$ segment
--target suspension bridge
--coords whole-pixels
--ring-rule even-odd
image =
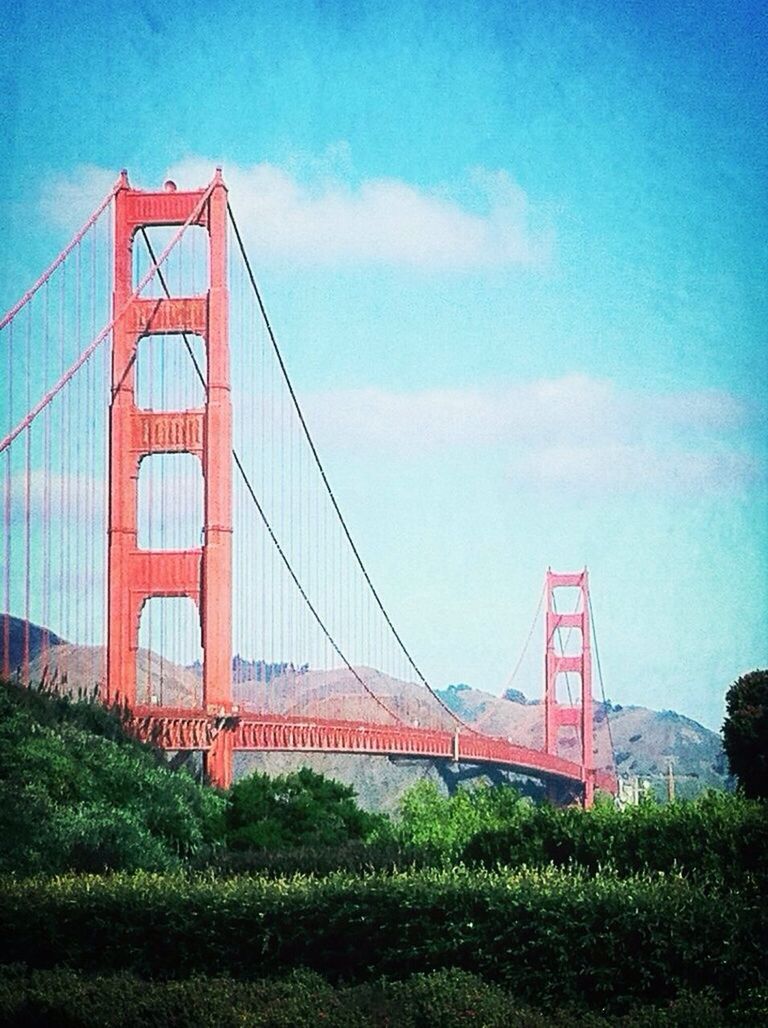
[[[277,344],[220,170],[205,188],[181,191],[169,180],[158,192],[133,188],[125,172],[55,261],[0,321],[0,359],[3,363],[0,470],[4,483],[0,633],[0,671],[5,679],[98,689],[105,702],[124,707],[135,734],[181,757],[201,751],[209,779],[224,787],[232,781],[234,753],[251,750],[317,751],[409,756],[507,768],[541,778],[555,793],[591,804],[595,787],[617,791],[611,760],[596,767],[596,722],[592,688],[591,612],[587,573],[546,573],[541,738],[536,747],[482,733],[462,720],[428,683],[389,617],[344,520]],[[575,594],[573,611],[557,610],[559,591]],[[563,633],[578,640],[574,648],[563,646]],[[569,675],[580,683],[574,700]]]

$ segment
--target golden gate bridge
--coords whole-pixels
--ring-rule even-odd
[[[0,470],[4,483],[0,633],[0,673],[28,685],[45,680],[98,690],[103,700],[123,706],[135,734],[179,755],[201,751],[209,780],[224,787],[232,781],[234,753],[252,750],[325,751],[434,758],[510,769],[541,778],[554,794],[591,804],[595,787],[616,792],[614,765],[596,766],[588,573],[547,573],[541,746],[533,747],[484,734],[462,720],[423,676],[383,605],[339,508],[275,338],[220,170],[204,189],[180,190],[169,180],[159,192],[135,189],[125,172],[55,261],[0,321],[3,361]],[[562,699],[561,680],[573,674],[581,684],[576,698]],[[569,590],[577,596],[573,611],[558,610],[557,593]],[[576,739],[576,759],[562,754],[562,735]],[[562,630],[578,639],[575,649],[562,646]],[[39,639],[32,639],[32,624],[43,626]]]

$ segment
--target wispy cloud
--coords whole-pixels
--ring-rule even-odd
[[[710,451],[689,449],[679,446],[666,449],[645,445],[606,442],[601,444],[575,446],[552,445],[526,450],[510,458],[509,470],[514,479],[534,485],[596,490],[631,492],[650,489],[689,493],[732,491],[755,481],[761,472],[760,462],[754,456],[733,450]]]
[[[41,214],[45,220],[61,228],[73,231],[85,222],[99,203],[110,191],[118,176],[118,172],[89,164],[82,164],[75,167],[70,174],[55,177],[46,182],[39,204]]]
[[[547,260],[552,246],[551,231],[535,226],[536,214],[527,196],[506,171],[473,170],[461,186],[468,203],[462,205],[441,188],[428,189],[394,178],[365,179],[352,187],[337,162],[303,161],[304,176],[293,166],[286,168],[265,162],[247,167],[225,166],[224,172],[232,197],[232,202],[252,253],[263,259],[291,260],[316,265],[360,264],[401,265],[423,270],[468,269],[509,265],[537,265]],[[209,180],[214,161],[189,159],[170,168],[168,174],[181,185],[198,185]]]
[[[322,154],[291,159],[283,166],[265,162],[249,166],[225,165],[224,172],[236,214],[251,254],[261,260],[300,262],[305,265],[391,265],[431,271],[541,265],[549,260],[553,246],[553,228],[507,171],[473,168],[453,191],[441,185],[429,189],[395,178],[369,178],[350,185],[354,178],[348,146],[339,143]],[[85,163],[47,183],[39,205],[45,219],[71,230],[84,221],[115,181],[118,172]],[[183,187],[199,187],[210,181],[216,161],[191,157],[169,168],[167,175]]]
[[[512,478],[533,485],[629,490],[652,485],[676,490],[729,489],[749,484],[764,472],[759,457],[738,447],[738,429],[749,421],[750,413],[729,393],[710,391],[653,394],[621,389],[610,381],[580,374],[502,387],[404,392],[368,389],[309,394],[303,399],[312,425],[324,446],[394,452],[418,458],[451,446],[498,451]]]
[[[104,521],[105,509],[105,481],[83,473],[62,474],[54,471],[46,471],[38,467],[31,470],[28,483],[24,471],[18,471],[13,474],[10,484],[10,501],[11,517],[14,522],[21,522],[28,512],[33,519],[46,518],[49,523],[67,521],[97,525]]]

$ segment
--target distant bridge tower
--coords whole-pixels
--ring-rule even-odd
[[[594,734],[592,687],[592,669],[590,635],[588,574],[586,568],[580,573],[557,573],[548,568],[546,578],[546,629],[544,702],[545,712],[545,751],[552,755],[557,755],[559,733],[562,727],[569,726],[575,727],[580,741],[580,756],[585,806],[592,806],[595,785]],[[573,673],[579,676],[581,690],[580,705],[565,705],[557,701],[557,677],[565,673]],[[580,652],[568,656],[556,648],[555,639],[561,629],[577,629],[581,635]],[[568,613],[557,612],[554,590],[562,587],[577,588],[580,593],[576,611]]]
[[[228,333],[227,234],[227,191],[219,171],[207,190],[179,191],[169,182],[161,193],[131,189],[125,172],[115,197],[115,230],[112,365],[112,394],[110,403],[107,688],[109,699],[134,707],[137,699],[136,664],[141,610],[150,597],[188,597],[196,603],[199,612],[203,653],[203,706],[208,714],[224,714],[232,705],[231,661],[232,429]],[[158,453],[191,453],[200,459],[204,481],[204,520],[202,545],[186,550],[151,550],[138,548],[138,474],[143,458]],[[133,298],[132,252],[135,233],[147,226],[184,226],[201,207],[194,221],[208,231],[209,280],[207,290],[197,297]],[[143,335],[195,333],[205,341],[207,372],[205,407],[180,411],[141,410],[136,404],[135,369],[138,345]],[[231,779],[231,740],[229,732],[220,732],[206,756],[208,775],[218,783]]]

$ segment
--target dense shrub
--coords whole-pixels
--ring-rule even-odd
[[[623,875],[644,871],[672,871],[724,881],[734,881],[746,875],[768,875],[768,804],[731,794],[710,792],[692,801],[683,801],[662,806],[651,803],[619,810],[602,804],[587,812],[577,808],[557,809],[547,806],[525,808],[523,816],[507,826],[477,833],[465,848],[463,856],[470,864],[542,866],[551,863],[560,866],[574,866],[592,871],[609,867]]]
[[[399,804],[396,820],[391,829],[392,835],[401,845],[420,848],[435,854],[441,854],[449,860],[459,855],[462,849],[473,836],[479,832],[518,824],[525,819],[532,806],[531,801],[522,798],[513,787],[504,785],[495,787],[477,786],[458,790],[451,796],[442,795],[433,781],[421,780],[405,792]]]
[[[355,840],[331,846],[295,846],[277,849],[220,850],[206,859],[192,862],[197,870],[208,870],[220,875],[255,874],[271,877],[302,875],[325,875],[340,871],[357,874],[364,874],[376,871],[394,872],[399,870],[445,866],[444,854],[428,848],[402,845],[391,839],[382,839],[370,842]]]
[[[740,1023],[741,1008],[734,1008],[735,1018],[708,989],[698,994],[684,994],[665,1007],[638,1006],[621,1016],[606,1017],[563,1007],[540,1009],[524,1003],[499,986],[459,969],[415,974],[403,981],[379,981],[366,985],[334,988],[314,972],[297,971],[277,979],[246,982],[201,976],[176,982],[148,982],[127,974],[90,977],[68,970],[30,972],[19,966],[0,969],[0,1022],[10,1028],[33,1028],[38,1025],[89,1026],[98,1024],[104,1028],[160,1028],[224,1028],[236,1024],[258,1028],[312,1028],[323,1024],[339,1028],[473,1028],[572,1028],[576,1023],[584,1028],[689,1028]]]
[[[764,896],[750,888],[711,893],[704,886],[678,878],[621,878],[554,871],[505,873],[456,869],[358,877],[337,876],[272,880],[245,877],[224,879],[149,874],[0,880],[0,963],[19,961],[42,968],[64,964],[93,972],[128,970],[147,977],[187,977],[195,973],[228,974],[246,979],[279,973],[288,967],[307,966],[332,980],[363,981],[383,975],[401,978],[413,972],[453,967],[476,973],[534,1002],[584,1002],[598,1008],[608,1004],[620,1009],[632,999],[669,999],[685,988],[698,991],[709,984],[728,1001],[744,989],[766,984],[764,956],[768,942],[768,918]]]
[[[318,1023],[351,1028],[357,1028],[362,1023],[353,1011],[346,1009],[341,997],[316,973],[297,971],[279,980],[244,983],[225,978],[198,977],[178,982],[146,982],[128,974],[88,977],[66,970],[30,973],[19,967],[0,969],[0,1023],[17,1028],[55,1025],[70,1028],[98,1025],[104,1028],[166,1028],[170,1025],[180,1028],[241,1025],[293,1028],[314,1028]]]
[[[77,703],[9,685],[0,687],[0,870],[13,870],[23,873],[148,868],[162,869],[178,866],[183,859],[209,851],[222,834],[224,799],[213,790],[198,786],[186,772],[172,772],[160,765],[152,751],[125,736],[119,717],[91,703]]]
[[[359,872],[412,867],[449,867],[462,860],[471,864],[542,867],[551,864],[593,872],[606,867],[627,875],[645,871],[673,871],[720,881],[734,881],[748,874],[768,875],[768,805],[735,795],[712,791],[692,801],[661,805],[650,802],[619,811],[610,801],[598,804],[590,811],[537,806],[510,787],[475,787],[444,797],[432,782],[420,781],[403,795],[396,821],[372,818],[367,842],[339,831],[337,845],[301,841],[301,830],[261,824],[252,810],[252,838],[269,833],[275,845],[222,851],[209,866],[228,873],[240,871],[273,874],[310,873],[326,874],[336,870]],[[318,814],[309,819],[305,839],[318,840],[312,825]],[[273,783],[261,775],[260,789],[272,791]],[[290,808],[290,797],[281,802]]]
[[[291,847],[329,847],[369,837],[385,819],[362,810],[357,804],[353,788],[317,773],[307,767],[276,778],[257,772],[235,782],[230,789],[226,814],[226,840],[232,850],[279,850]]]

